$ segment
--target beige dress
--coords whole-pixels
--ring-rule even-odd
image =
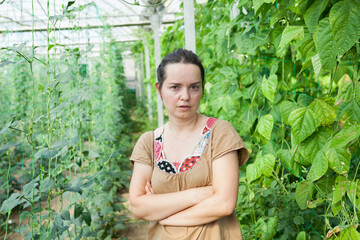
[[[203,130],[198,144],[191,155],[185,159],[183,165],[178,165],[175,163],[168,163],[165,158],[162,148],[162,139],[163,127],[159,128],[154,131],[144,133],[139,139],[129,160],[148,165],[153,168],[151,183],[155,194],[175,192],[197,187],[212,186],[212,161],[215,161],[225,154],[234,150],[238,151],[239,166],[241,166],[248,160],[249,154],[237,132],[229,122],[212,118],[209,118]],[[210,223],[198,226],[184,227],[163,226],[156,222],[149,222],[148,229],[147,239],[152,240],[190,240],[194,239],[205,240],[223,240],[242,239],[240,227],[234,213]]]

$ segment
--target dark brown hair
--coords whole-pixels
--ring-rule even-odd
[[[204,89],[204,82],[205,78],[204,73],[204,68],[199,58],[196,54],[189,50],[188,50],[180,48],[168,54],[163,58],[157,69],[157,80],[160,85],[159,87],[161,90],[164,81],[166,78],[166,74],[165,67],[169,64],[181,63],[188,64],[193,64],[199,67],[201,73],[202,85],[202,89]]]

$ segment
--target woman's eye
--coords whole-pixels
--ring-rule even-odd
[[[199,88],[199,86],[195,85],[197,86],[191,86],[191,89],[196,90],[200,89]]]
[[[172,86],[169,88],[176,90],[180,87],[177,86]]]

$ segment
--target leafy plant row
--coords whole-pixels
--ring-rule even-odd
[[[196,5],[196,30],[197,50],[206,68],[205,95],[200,109],[203,113],[230,121],[237,129],[251,153],[250,162],[241,171],[237,212],[245,239],[360,239],[360,234],[358,230],[360,202],[359,166],[360,162],[360,89],[359,74],[360,2],[352,0],[331,1],[327,0],[307,1],[242,0],[233,2],[225,1],[212,1]],[[184,46],[183,20],[179,20],[174,25],[167,28],[161,36],[163,56],[176,48]]]
[[[109,239],[120,236],[127,220],[120,192],[128,186],[130,172],[127,157],[132,147],[131,130],[136,126],[130,118],[130,106],[135,105],[131,102],[132,96],[126,89],[122,63],[122,46],[111,41],[111,35],[104,29],[104,42],[99,59],[90,59],[87,54],[92,51],[90,45],[84,50],[69,47],[58,43],[56,38],[51,35],[52,29],[48,29],[49,43],[48,48],[48,56],[37,55],[36,49],[25,43],[0,50],[7,60],[1,62],[0,69],[1,78],[6,80],[0,82],[0,124],[1,143],[0,148],[0,197],[1,201],[0,212],[1,225],[0,236],[4,239],[15,236],[24,239],[73,239],[90,238]],[[63,15],[53,17],[49,16],[49,22],[65,20],[74,21],[74,12],[82,11],[87,5],[76,9],[71,6],[74,1],[69,1],[68,5],[63,7]]]

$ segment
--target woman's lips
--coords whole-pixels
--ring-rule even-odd
[[[182,105],[178,107],[183,110],[187,110],[190,109],[190,106],[186,105]]]

